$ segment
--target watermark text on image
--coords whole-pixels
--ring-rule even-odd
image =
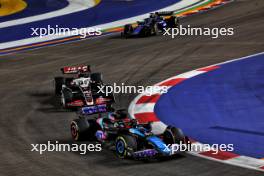
[[[232,144],[211,144],[213,145],[207,144],[198,144],[184,143],[180,142],[179,144],[169,144],[164,146],[164,151],[169,151],[173,154],[181,152],[185,152],[188,151],[197,153],[198,152],[207,152],[211,151],[213,155],[214,154],[218,154],[220,152],[233,152],[234,150],[234,145]]]
[[[102,35],[102,33],[101,28],[96,28],[92,27],[86,28],[71,28],[61,27],[58,25],[53,26],[49,25],[47,27],[35,28],[31,28],[31,36],[38,37],[42,38],[46,36],[80,36],[80,38],[85,38],[89,36],[98,36]]]
[[[167,93],[168,91],[168,86],[140,86],[125,85],[125,83],[121,83],[121,85],[119,85],[116,83],[112,84],[114,85],[102,85],[98,86],[98,90],[99,89],[97,93],[102,93],[107,95],[107,96],[113,93],[116,94],[120,94],[118,93],[125,94],[144,94],[148,96],[159,93],[160,94]]]
[[[71,144],[67,144],[59,143],[59,141],[55,141],[55,142],[48,141],[47,143],[43,144],[31,144],[31,151],[33,152],[37,152],[42,155],[45,152],[77,152],[81,154],[82,155],[86,154],[88,152],[98,152],[102,151],[102,147],[100,143],[92,144],[84,144],[86,143],[80,144],[73,143]]]
[[[189,25],[185,26],[179,25],[179,27],[177,28],[165,28],[164,31],[163,35],[166,36],[171,36],[169,37],[174,38],[177,36],[208,36],[212,38],[212,39],[216,39],[222,36],[233,36],[235,33],[234,28],[226,28],[224,27],[220,28],[198,27],[192,27]]]

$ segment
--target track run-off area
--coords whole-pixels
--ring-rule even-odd
[[[132,102],[129,107],[130,114],[142,123],[153,122],[153,127],[156,133],[165,129],[167,125],[176,126],[182,129],[186,135],[192,138],[193,144],[203,149],[196,151],[189,151],[190,154],[212,160],[243,167],[257,170],[264,171],[263,150],[262,145],[263,139],[263,118],[262,120],[263,113],[262,88],[263,82],[261,78],[263,67],[263,61],[264,53],[257,54],[226,62],[193,70],[167,79],[155,85],[158,86],[168,86],[170,90],[166,93],[157,92],[150,96],[145,94],[138,95]],[[213,148],[209,151],[206,150],[206,144],[215,145],[232,145],[234,150],[229,152],[223,151],[215,153]]]

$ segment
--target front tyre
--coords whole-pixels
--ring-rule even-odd
[[[163,138],[164,142],[168,145],[169,144],[181,144],[179,143],[185,144],[186,142],[186,138],[183,133],[181,129],[173,127],[167,127],[167,128],[163,134]]]
[[[136,138],[130,135],[121,135],[123,136],[118,136],[115,142],[115,147],[116,153],[119,158],[126,158],[131,157],[136,150],[137,150],[137,142]]]
[[[67,104],[63,93],[62,93],[60,101],[61,101],[61,104],[63,108],[67,108]]]
[[[179,18],[178,17],[174,17],[174,22],[175,28],[178,28],[179,26]]]
[[[123,36],[126,38],[130,37],[133,31],[134,30],[132,25],[130,24],[126,24],[124,27],[124,29],[122,33],[122,37]]]
[[[61,94],[62,86],[65,82],[65,79],[62,77],[56,77],[54,78],[55,86],[55,95],[60,95]]]
[[[68,107],[68,103],[72,101],[73,97],[73,95],[71,91],[67,89],[63,89],[62,91],[61,98],[61,104],[63,108],[67,109]]]

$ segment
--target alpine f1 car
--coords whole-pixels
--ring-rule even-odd
[[[184,136],[181,130],[177,128],[173,127],[167,127],[163,133],[159,135],[153,135],[150,123],[146,124],[138,124],[137,120],[128,118],[128,116],[125,110],[119,110],[111,112],[107,111],[106,106],[102,105],[97,106],[83,107],[79,112],[79,118],[72,121],[71,126],[71,132],[73,140],[78,140],[83,139],[86,137],[91,137],[95,136],[97,140],[103,143],[106,143],[114,148],[114,150],[119,158],[133,158],[138,159],[145,158],[145,159],[158,157],[159,156],[171,156],[180,152],[174,148],[180,144],[186,144],[190,145],[188,138]]]
[[[156,35],[160,33],[163,33],[165,28],[177,28],[179,24],[179,20],[176,15],[175,17],[173,14],[173,12],[158,12],[154,13],[151,13],[149,18],[147,18],[142,21],[138,21],[135,25],[131,24],[127,24],[125,25],[122,33],[121,32],[121,36],[127,38],[135,36],[142,37],[146,37]]]
[[[102,78],[102,73],[91,73],[90,67],[88,64],[83,66],[79,66],[65,67],[61,69],[62,73],[65,75],[69,75],[71,76],[59,77],[55,77],[55,94],[60,97],[61,103],[64,108],[72,108],[76,107],[89,106],[99,104],[105,104],[110,105],[115,102],[114,95],[112,94],[105,94],[104,91],[99,91],[100,87],[104,85]]]

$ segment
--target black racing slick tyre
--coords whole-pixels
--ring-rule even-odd
[[[179,26],[179,18],[175,17],[174,18],[174,22],[175,28],[178,28]]]
[[[143,27],[140,32],[139,35],[141,37],[147,37],[151,36],[151,28],[147,27]]]
[[[85,139],[86,135],[89,129],[89,123],[83,119],[76,119],[72,121],[70,126],[71,130],[71,135],[73,140],[78,141]]]
[[[167,25],[171,28],[178,28],[179,24],[179,18],[175,17],[176,16],[172,16],[169,18],[169,22],[168,20],[169,25]]]
[[[123,37],[128,38],[131,34],[133,32],[133,28],[131,24],[126,24],[124,27],[124,29],[122,33]]]
[[[54,78],[55,84],[55,95],[60,95],[61,94],[62,86],[65,82],[65,79],[62,77],[56,77]]]
[[[179,19],[180,18],[174,17],[170,17],[172,18],[172,22],[173,28],[178,28],[179,26],[179,22],[180,24]]]
[[[167,127],[167,128],[163,134],[163,139],[165,143],[165,144],[169,145],[167,144],[181,144],[179,143],[185,144],[186,141],[184,140],[186,139],[181,129],[173,127]]]
[[[61,98],[61,104],[63,108],[68,108],[68,105],[67,104],[72,101],[73,96],[71,91],[66,89],[64,89],[63,91],[62,89]]]
[[[128,158],[133,156],[133,152],[137,151],[137,140],[134,136],[128,135],[122,135],[117,137],[115,143],[115,147],[116,155],[120,158]]]
[[[91,80],[97,83],[102,83],[103,81],[103,77],[102,73],[92,73],[91,76]]]

